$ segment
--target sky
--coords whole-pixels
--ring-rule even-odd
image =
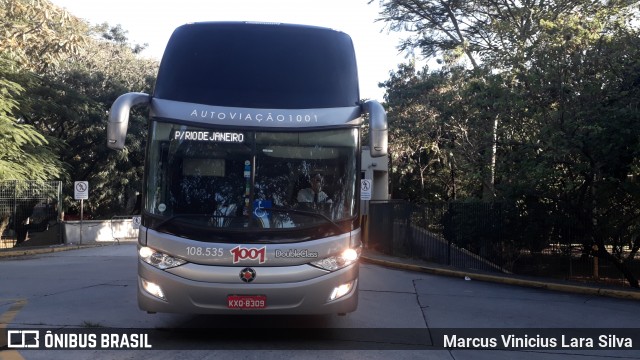
[[[160,59],[171,34],[175,28],[185,23],[203,21],[262,21],[301,24],[327,27],[342,31],[350,35],[354,44],[360,80],[360,98],[384,100],[384,89],[378,88],[378,83],[388,80],[390,71],[396,70],[398,64],[408,61],[403,54],[399,53],[397,46],[404,35],[387,31],[384,23],[375,21],[379,16],[379,1],[375,0],[370,4],[365,0],[181,0],[168,1],[163,0],[51,0],[54,4],[66,8],[68,12],[93,24],[106,22],[114,26],[120,24],[128,33],[130,43],[148,44],[148,48],[143,52],[144,56]]]

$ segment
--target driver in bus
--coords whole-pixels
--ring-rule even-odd
[[[310,183],[310,187],[302,189],[298,192],[297,200],[300,203],[325,204],[332,203],[332,201],[326,193],[322,191],[323,182],[323,178],[320,174],[316,174],[311,178]]]

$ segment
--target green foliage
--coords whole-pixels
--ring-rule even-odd
[[[64,140],[67,146],[59,151],[61,159],[72,167],[72,180],[87,180],[90,184],[90,196],[84,207],[92,216],[107,217],[117,214],[123,214],[130,197],[135,197],[135,192],[140,191],[143,171],[145,140],[147,132],[147,121],[142,109],[133,112],[130,118],[127,148],[122,152],[113,152],[106,147],[105,132],[107,113],[114,100],[121,94],[132,91],[150,92],[157,69],[157,61],[138,58],[133,49],[123,39],[121,30],[115,29],[109,33],[121,33],[114,41],[108,41],[95,32],[94,39],[52,75],[43,77],[41,82],[33,87],[28,102],[29,106],[24,108],[31,123],[44,133]],[[71,200],[73,192],[70,182],[65,185],[64,191],[68,212],[76,211],[77,202]]]
[[[79,205],[73,198],[72,182],[76,180],[87,180],[90,184],[90,198],[85,203],[85,211],[96,217],[108,217],[123,213],[128,202],[141,187],[147,121],[143,113],[134,111],[131,117],[126,151],[118,153],[110,151],[106,148],[105,131],[108,110],[117,96],[130,91],[150,91],[158,65],[156,61],[140,58],[138,54],[145,46],[128,44],[125,29],[104,24],[93,26],[67,13],[48,1],[2,0],[0,4],[0,51],[8,61],[0,63],[2,87],[0,94],[0,125],[4,137],[0,139],[0,178],[41,179],[64,178],[64,207],[67,212],[76,212]]]
[[[490,76],[456,67],[430,72],[426,69],[417,72],[412,64],[400,66],[398,71],[384,85],[388,90],[386,99],[390,122],[390,145],[394,159],[392,172],[394,196],[421,201],[442,200],[483,196],[484,181],[490,171],[486,166],[488,157],[492,155],[493,125],[501,103],[503,89],[499,77]]]
[[[637,181],[640,149],[640,34],[633,25],[639,20],[629,1],[596,2],[577,0],[514,3],[510,1],[469,1],[394,0],[381,2],[384,7],[382,17],[392,29],[407,29],[415,34],[401,45],[408,49],[420,49],[425,54],[444,58],[442,69],[417,71],[412,65],[401,65],[385,84],[393,148],[393,190],[395,196],[425,201],[436,198],[447,200],[469,198],[497,199],[516,206],[508,213],[512,233],[528,234],[515,237],[520,246],[537,251],[551,242],[580,242],[586,254],[597,254],[614,262],[633,285],[638,285],[635,277],[621,265],[640,250],[640,185]]]
[[[31,180],[47,180],[64,178],[67,170],[57,155],[56,150],[61,143],[41,132],[21,115],[24,97],[29,90],[30,84],[37,80],[39,75],[45,72],[60,61],[68,54],[74,52],[84,39],[75,29],[83,23],[71,17],[65,12],[47,1],[3,0],[0,4],[0,128],[2,135],[0,139],[0,179]]]
[[[55,153],[51,151],[48,139],[36,130],[33,126],[26,124],[20,119],[13,116],[19,107],[19,103],[16,99],[25,90],[22,86],[8,79],[12,76],[7,70],[12,68],[10,60],[0,59],[0,135],[0,171],[0,180],[47,180],[53,178],[59,178],[65,174],[62,164],[57,158]]]
[[[77,52],[86,42],[86,23],[46,0],[37,1],[29,0],[1,0],[0,5],[0,35],[2,39],[0,43],[0,52],[8,54],[22,67],[38,73],[44,72],[57,64],[69,54]]]

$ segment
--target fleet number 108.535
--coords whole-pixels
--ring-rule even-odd
[[[223,256],[223,248],[203,247],[186,247],[186,249],[187,255],[194,256],[195,256],[218,257]]]

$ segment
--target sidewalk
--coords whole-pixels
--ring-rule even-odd
[[[622,288],[602,287],[595,285],[583,284],[553,279],[538,278],[506,274],[496,272],[494,273],[459,269],[416,259],[412,259],[395,257],[383,254],[370,249],[365,249],[361,257],[362,261],[369,263],[397,269],[427,273],[473,280],[544,289],[579,294],[611,297],[634,300],[640,300],[640,290],[635,290]]]
[[[80,245],[78,244],[64,244],[44,246],[18,247],[4,249],[0,249],[0,260],[4,258],[9,258],[42,254],[53,253],[57,252],[89,248],[113,245],[116,243],[107,242],[103,243],[92,243]]]

